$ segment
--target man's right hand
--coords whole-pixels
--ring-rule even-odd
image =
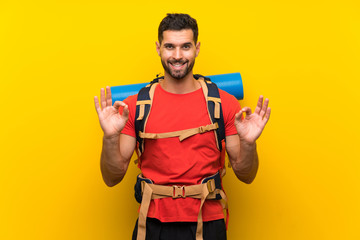
[[[111,91],[109,86],[106,87],[106,97],[104,88],[101,88],[100,99],[101,107],[100,109],[99,101],[97,96],[94,97],[95,106],[99,119],[101,127],[104,133],[104,138],[111,138],[119,136],[126,123],[128,119],[129,113],[128,107],[125,103],[121,101],[116,101],[113,106],[112,104]],[[119,107],[123,107],[122,115],[119,114]]]

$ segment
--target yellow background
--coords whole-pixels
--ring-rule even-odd
[[[1,0],[0,4],[1,160],[0,239],[130,239],[136,218],[137,205],[133,197],[133,189],[137,168],[132,163],[123,182],[114,188],[108,188],[102,181],[99,166],[102,134],[93,104],[93,96],[98,95],[101,87],[150,81],[162,69],[155,47],[158,23],[169,12],[186,12],[197,19],[200,31],[201,50],[194,71],[206,75],[240,72],[243,78],[245,98],[240,105],[254,107],[260,93],[271,99],[272,116],[258,143],[261,167],[254,184],[246,185],[238,181],[230,169],[224,181],[230,201],[230,221],[228,235],[229,240],[326,239],[360,239],[359,154],[360,9],[358,0],[326,1],[146,1],[49,1]]]

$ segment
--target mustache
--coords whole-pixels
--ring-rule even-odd
[[[179,59],[181,60],[169,60],[168,62],[172,64],[183,64],[189,61],[187,60]]]

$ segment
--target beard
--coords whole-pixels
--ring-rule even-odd
[[[195,60],[192,62],[187,61],[189,60],[170,61],[169,60],[167,65],[162,59],[161,62],[166,73],[167,73],[172,77],[175,79],[179,80],[184,78],[186,76],[192,71],[195,61]],[[168,64],[185,64],[184,68],[179,70],[175,70],[168,66]]]

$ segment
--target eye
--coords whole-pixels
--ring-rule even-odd
[[[168,49],[172,49],[175,48],[171,45],[165,45],[165,48]]]
[[[184,44],[183,49],[190,49],[190,45],[185,45]]]

